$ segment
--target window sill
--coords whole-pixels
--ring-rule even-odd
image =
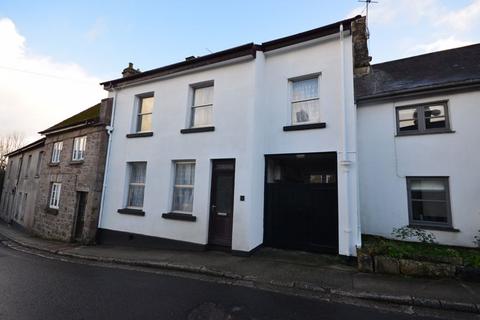
[[[59,209],[50,208],[48,205],[45,209],[45,211],[47,214],[58,215]]]
[[[179,131],[183,134],[193,133],[206,132],[214,131],[215,129],[215,127],[213,126],[209,126],[207,127],[199,127],[182,129]]]
[[[446,226],[429,226],[423,225],[409,224],[408,227],[413,228],[415,228],[429,230],[443,231],[450,232],[460,232],[460,230],[452,227]]]
[[[59,161],[58,163],[53,163],[51,161],[48,165],[48,166],[53,167],[59,166],[60,165]]]
[[[126,135],[127,138],[134,138],[149,137],[153,136],[153,132],[140,132],[136,133],[131,133]]]
[[[326,123],[322,122],[320,123],[304,124],[285,126],[283,127],[283,131],[293,131],[302,130],[319,129],[326,128]]]
[[[117,212],[121,214],[125,214],[139,216],[145,216],[145,212],[144,211],[139,209],[124,208],[122,209],[118,209]]]
[[[68,163],[71,165],[80,165],[84,163],[84,160],[73,160]]]
[[[176,220],[186,221],[195,222],[196,220],[196,216],[194,216],[191,214],[180,213],[174,212],[170,212],[168,213],[164,213],[162,214],[162,218]]]
[[[455,131],[451,130],[441,130],[443,131],[439,131],[421,132],[401,133],[398,133],[394,136],[398,137],[409,136],[420,136],[424,135],[441,134],[448,134],[455,133]]]

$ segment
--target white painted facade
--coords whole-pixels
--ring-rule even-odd
[[[443,244],[473,247],[474,238],[480,228],[480,175],[479,164],[480,150],[479,146],[480,134],[478,123],[480,116],[480,92],[478,88],[468,92],[452,92],[415,98],[393,99],[381,102],[363,103],[359,105],[358,112],[359,186],[362,233],[391,237],[392,229],[408,225],[409,221],[406,176],[447,176],[449,180],[452,225],[458,232],[432,230],[439,243]],[[396,122],[395,107],[437,101],[448,100],[451,129],[453,133],[404,136],[396,136]]]
[[[204,68],[192,69],[188,73],[176,74],[112,90],[109,94],[114,100],[114,118],[102,211],[99,224],[100,228],[207,245],[209,222],[210,192],[212,159],[236,159],[235,178],[232,250],[249,251],[263,243],[265,155],[290,153],[337,152],[338,163],[339,235],[339,253],[343,255],[355,255],[355,248],[360,242],[357,199],[356,118],[353,89],[352,37],[347,31],[341,45],[339,34],[267,52],[257,51],[255,57],[232,60]],[[321,111],[321,121],[326,123],[326,128],[320,129],[284,132],[282,127],[290,124],[289,79],[318,73]],[[194,222],[166,220],[160,215],[171,210],[173,175],[173,164],[174,160],[196,160],[193,213],[198,219]],[[214,132],[181,134],[180,130],[188,127],[192,91],[191,86],[206,81],[214,81],[213,114]],[[127,162],[147,161],[144,204],[145,217],[120,214],[116,210],[125,207],[127,182]],[[153,123],[153,136],[132,139],[125,136],[132,132],[135,115],[135,97],[142,94],[154,92]],[[245,201],[239,201],[241,195],[245,195]]]

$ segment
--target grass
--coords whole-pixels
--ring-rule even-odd
[[[393,240],[375,236],[362,235],[363,249],[372,255],[384,255],[396,258],[410,259],[422,261],[428,261],[439,262],[457,259],[455,258],[462,258],[463,262],[463,265],[473,267],[480,268],[480,249],[471,248],[455,247],[435,244],[401,241]]]

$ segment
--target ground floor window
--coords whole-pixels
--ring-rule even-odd
[[[129,180],[128,188],[127,205],[128,208],[139,209],[143,208],[145,186],[146,170],[147,162],[128,162]]]
[[[407,177],[407,186],[409,202],[409,214],[410,224],[418,226],[431,226],[452,227],[450,206],[449,185],[448,177]]]
[[[193,194],[194,188],[195,166],[195,161],[178,161],[174,163],[175,167],[175,176],[174,180],[173,193],[172,210],[173,212],[188,213],[192,213],[193,209]]]
[[[59,202],[61,190],[61,183],[52,183],[51,188],[49,204],[49,207],[53,209],[59,209]]]

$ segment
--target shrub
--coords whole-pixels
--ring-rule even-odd
[[[403,241],[408,240],[416,240],[422,243],[432,243],[430,244],[436,243],[436,238],[433,233],[427,231],[419,228],[405,226],[400,228],[393,228],[391,235],[395,238]]]

